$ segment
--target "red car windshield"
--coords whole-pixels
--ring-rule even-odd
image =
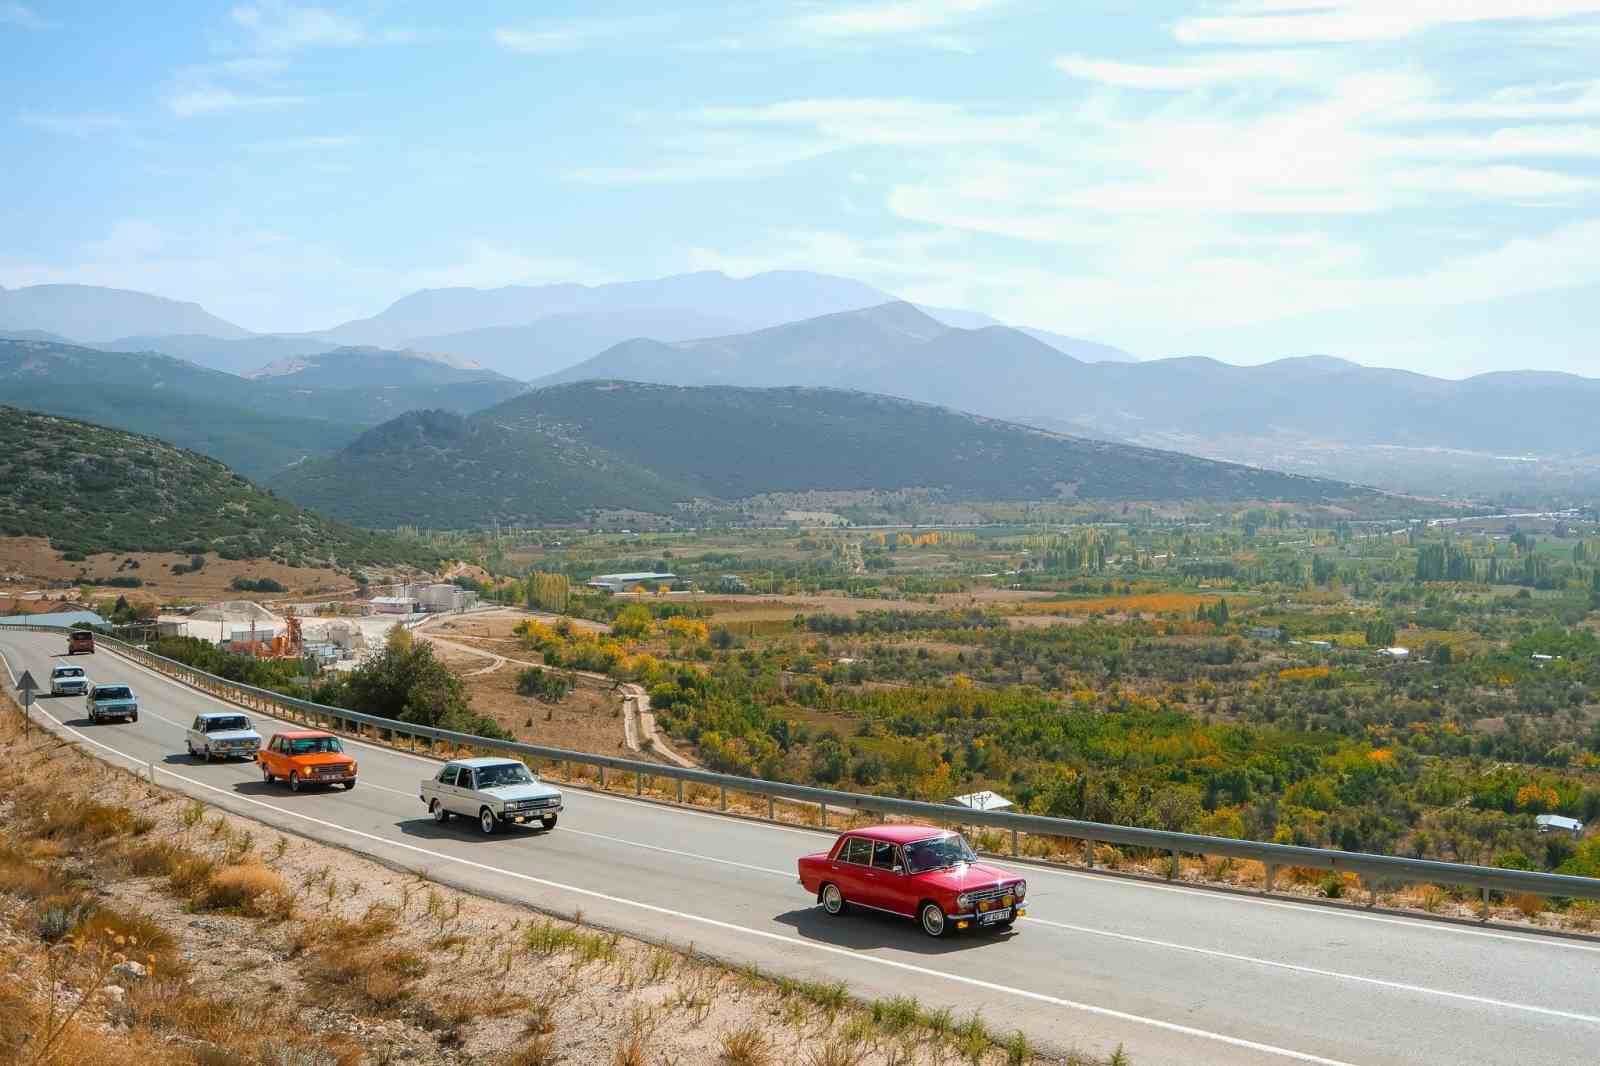
[[[949,833],[944,835],[909,844],[904,847],[908,872],[917,873],[947,868],[958,864],[976,862],[977,856],[960,834]]]

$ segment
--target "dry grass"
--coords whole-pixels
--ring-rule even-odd
[[[753,1024],[748,1024],[737,1029],[725,1032],[720,1037],[720,1060],[730,1066],[768,1066],[774,1060],[774,1045],[763,1030]]]
[[[196,903],[200,909],[223,910],[263,916],[280,913],[283,905],[281,901],[290,898],[290,890],[281,875],[258,862],[246,862],[222,867],[211,872]]]

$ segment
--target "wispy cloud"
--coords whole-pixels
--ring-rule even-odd
[[[552,53],[578,50],[599,41],[612,40],[639,33],[659,24],[659,19],[648,17],[636,18],[573,20],[543,23],[520,28],[510,27],[497,28],[492,36],[501,47],[511,51],[531,54]]]
[[[1302,43],[1336,44],[1400,39],[1443,25],[1514,20],[1554,20],[1600,12],[1598,0],[1360,0],[1248,0],[1227,5],[1221,13],[1179,18],[1173,31],[1178,41],[1189,44],[1239,44],[1252,45]]]
[[[1077,79],[1114,87],[1153,90],[1181,90],[1253,80],[1289,80],[1305,77],[1317,64],[1317,56],[1306,52],[1274,50],[1237,53],[1194,60],[1182,60],[1158,64],[1143,64],[1115,61],[1079,55],[1057,57],[1055,64],[1058,70]]]
[[[876,2],[835,5],[792,17],[789,23],[797,29],[826,37],[869,38],[922,33],[952,29],[1005,6],[1006,0],[881,0]]]
[[[54,24],[39,15],[27,5],[17,2],[2,2],[0,6],[0,24],[13,25],[31,29],[41,29],[50,28]]]
[[[315,7],[299,7],[278,2],[269,2],[256,5],[242,5],[232,9],[231,18],[249,36],[256,48],[270,52],[293,51],[306,48],[356,45],[368,41],[368,32],[359,20],[347,15]]]
[[[19,122],[27,126],[65,136],[85,138],[126,131],[131,127],[127,119],[118,116],[99,114],[69,114],[30,112],[22,112],[17,117]]]
[[[176,117],[185,118],[231,112],[271,110],[302,103],[306,100],[302,96],[279,94],[251,94],[218,87],[203,87],[178,92],[166,99],[167,107]]]
[[[253,151],[272,152],[318,151],[347,147],[355,143],[355,138],[347,135],[309,135],[296,137],[278,138],[254,142],[246,146]]]

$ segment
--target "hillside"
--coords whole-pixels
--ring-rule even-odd
[[[1077,498],[1104,500],[1269,499],[1317,502],[1363,494],[1349,486],[1133,447],[1082,440],[885,396],[826,389],[683,388],[626,382],[585,382],[539,389],[465,419],[434,412],[411,414],[367,433],[336,456],[304,463],[271,482],[285,496],[361,525],[386,525],[399,520],[448,527],[581,521],[594,511],[626,509],[669,515],[690,500],[731,502],[771,493],[822,491],[881,493],[916,488],[946,500],[989,501]]]
[[[596,511],[672,512],[674,503],[695,496],[695,490],[559,431],[515,422],[486,413],[475,418],[435,410],[410,412],[365,433],[336,455],[306,462],[280,474],[270,485],[288,498],[347,521],[375,528],[409,524],[446,528],[481,528],[495,524],[532,525],[573,521]]]
[[[497,382],[519,387],[518,382],[459,357],[406,350],[400,351],[364,346],[349,346],[285,359],[268,365],[247,376],[265,384],[296,389],[357,389],[379,381],[386,388],[428,387],[480,382]]]
[[[491,326],[454,333],[410,338],[407,343],[418,350],[451,353],[469,358],[506,375],[530,381],[564,369],[631,338],[648,337],[667,342],[735,333],[744,327],[740,320],[683,308],[641,308],[549,314],[524,325]]]
[[[399,353],[364,353],[347,363],[337,356],[313,356],[297,371],[254,381],[151,352],[116,352],[52,342],[0,339],[0,402],[156,436],[215,458],[249,477],[263,478],[313,455],[325,454],[349,443],[361,430],[416,408],[439,408],[467,412],[493,405],[523,391],[525,386],[486,371],[460,369],[434,359]]]
[[[106,351],[137,352],[158,352],[208,368],[242,375],[281,361],[312,355],[335,348],[338,344],[313,335],[267,335],[228,339],[201,334],[177,334],[173,335],[128,336],[92,345]]]
[[[1069,382],[1085,365],[1021,331],[998,325],[968,329],[948,327],[909,303],[897,302],[829,315],[744,334],[669,344],[648,340],[631,340],[544,380],[541,385],[593,379],[618,379],[681,385],[724,384],[755,387],[804,386],[845,388],[904,397],[990,415],[1009,408],[1022,396],[1037,395],[1034,384]]]
[[[50,284],[10,289],[0,288],[0,330],[41,330],[83,342],[105,341],[133,335],[204,334],[226,339],[247,337],[250,332],[210,314],[196,303],[182,302],[135,291],[86,285]]]
[[[423,561],[421,550],[387,536],[359,531],[325,519],[266,493],[218,462],[150,437],[10,407],[0,407],[0,535],[46,537],[56,549],[89,554],[106,551],[217,552],[227,558],[268,558],[308,565],[348,566]]]

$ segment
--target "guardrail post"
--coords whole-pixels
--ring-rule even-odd
[[[1368,882],[1368,900],[1366,904],[1367,909],[1373,909],[1377,901],[1377,886],[1375,882]]]
[[[1490,890],[1486,887],[1481,887],[1481,906],[1479,919],[1480,923],[1487,923],[1490,916]]]
[[[827,802],[820,803],[820,820],[822,829],[826,829],[828,824],[827,820],[828,810]]]
[[[598,786],[601,790],[605,788],[606,781],[605,774],[606,768],[603,763],[598,766]]]
[[[635,787],[636,796],[642,795],[642,771],[636,771],[635,776]]]
[[[726,786],[719,786],[719,809],[725,812],[727,809],[727,791]]]
[[[1015,858],[1019,856],[1019,832],[1014,826],[1010,831],[1011,856]]]
[[[1267,864],[1265,867],[1265,872],[1262,892],[1265,894],[1271,894],[1274,888],[1274,884],[1279,867],[1275,864]]]
[[[152,761],[147,763],[148,777],[149,782],[153,785],[156,783],[156,774],[155,763]]]
[[[684,782],[682,778],[676,779],[676,802],[681,805],[684,801]]]
[[[1171,853],[1171,862],[1167,874],[1167,880],[1172,881],[1177,877],[1181,869],[1181,865],[1180,852],[1175,848]]]
[[[774,798],[770,793],[767,797],[767,821],[775,821],[775,803]]]
[[[1093,868],[1095,864],[1093,850],[1094,844],[1093,840],[1085,839],[1083,843],[1085,863],[1086,867]]]

